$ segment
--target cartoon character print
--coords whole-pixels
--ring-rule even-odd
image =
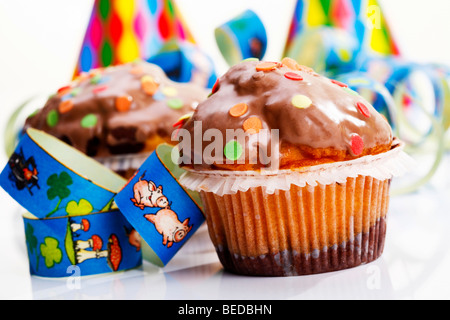
[[[159,210],[156,214],[148,214],[144,216],[147,220],[153,224],[158,232],[162,235],[163,239],[163,245],[170,249],[174,243],[178,243],[182,241],[192,229],[192,226],[189,226],[189,218],[181,222],[178,217],[176,213],[169,208]]]
[[[143,210],[147,207],[150,208],[159,208],[160,210],[155,214],[145,214],[144,218],[150,222],[155,226],[157,232],[162,235],[163,239],[162,244],[168,248],[172,247],[174,243],[178,243],[182,241],[192,229],[193,226],[189,226],[189,218],[181,222],[178,217],[178,216],[171,208],[171,204],[168,199],[163,193],[163,186],[158,186],[152,181],[148,181],[144,180],[145,172],[134,185],[133,188],[134,198],[131,199],[135,206]]]
[[[145,173],[139,178],[139,181],[133,186],[134,196],[131,200],[134,204],[142,210],[146,207],[153,208],[168,208],[170,205],[167,197],[163,193],[163,187],[161,186],[157,187],[154,182],[150,181],[143,180]]]
[[[32,189],[34,187],[40,189],[38,182],[38,175],[37,166],[34,157],[31,157],[27,159],[25,157],[22,148],[19,153],[14,153],[9,160],[8,164],[11,170],[9,175],[9,179],[14,182],[17,189],[22,190],[26,188],[29,192],[31,196],[33,196]]]
[[[108,265],[113,271],[117,271],[122,261],[122,248],[120,244],[119,239],[116,234],[111,234],[106,245],[106,249],[104,249],[105,245],[103,240],[100,236],[93,234],[88,240],[78,240],[74,241],[74,247],[76,255],[75,259],[77,264],[80,264],[87,260],[105,258]],[[73,238],[78,238],[80,235],[76,232],[88,232],[91,228],[91,224],[88,219],[82,219],[80,223],[78,223],[71,221],[70,226]],[[140,236],[134,228],[129,230],[125,228],[125,232],[128,237],[129,243],[132,246],[136,247],[137,252],[141,250],[141,240]]]

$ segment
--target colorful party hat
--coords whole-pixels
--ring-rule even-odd
[[[125,63],[140,59],[147,59],[157,54],[167,42],[175,40],[180,42],[195,43],[192,35],[181,16],[178,8],[173,0],[95,0],[94,5],[82,46],[75,74],[97,68]]]
[[[359,51],[373,52],[385,55],[399,55],[399,51],[380,6],[377,0],[298,0],[295,8],[285,49],[284,56],[290,56],[296,41],[304,32],[323,27],[340,29],[348,33],[349,37],[353,37],[358,41]]]

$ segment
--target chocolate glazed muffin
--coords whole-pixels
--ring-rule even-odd
[[[395,161],[395,154],[402,146],[394,137],[390,125],[368,102],[344,84],[324,77],[286,57],[281,63],[246,61],[235,66],[219,79],[210,98],[203,102],[183,127],[193,138],[190,150],[184,147],[179,151],[184,167],[189,171],[181,180],[185,186],[200,193],[204,203],[210,236],[225,269],[238,274],[261,276],[289,276],[313,274],[346,269],[376,260],[383,253],[389,198],[389,191],[392,174],[385,168],[378,170],[386,161]],[[222,133],[223,140],[217,141],[224,149],[210,155],[210,138],[199,147],[194,145],[211,128]],[[277,167],[263,174],[269,165],[250,156],[255,148],[261,157],[277,158]],[[225,134],[229,129],[245,131],[245,140],[231,139]],[[265,130],[278,130],[279,138],[273,142],[273,136],[261,133]],[[270,144],[276,145],[271,154],[262,152]],[[372,171],[383,171],[383,174],[371,174]]]
[[[171,81],[158,66],[141,61],[91,71],[82,74],[70,84],[59,89],[57,93],[49,99],[45,106],[26,120],[24,130],[30,127],[44,131],[60,139],[89,156],[99,160],[127,178],[131,176],[149,154],[161,143],[172,143],[171,138],[174,123],[184,115],[193,112],[199,103],[208,97],[205,89],[193,84],[182,84]]]

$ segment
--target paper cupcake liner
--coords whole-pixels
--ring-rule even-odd
[[[217,171],[187,171],[180,179],[180,183],[184,185],[188,189],[199,192],[205,191],[214,193],[220,196],[234,194],[240,191],[245,192],[252,188],[263,187],[266,194],[274,194],[276,190],[283,191],[290,190],[292,184],[299,187],[323,185],[329,185],[335,183],[345,183],[348,178],[355,178],[359,176],[369,176],[382,181],[403,175],[412,168],[415,164],[411,157],[403,151],[404,144],[398,143],[388,152],[374,156],[370,155],[355,160],[321,165],[294,170],[280,170],[275,173],[271,172],[262,173],[253,171],[243,172]]]
[[[287,191],[277,190],[272,194],[268,194],[263,187],[251,188],[245,192],[239,191],[234,194],[221,196],[211,192],[202,191],[201,195],[204,203],[210,237],[215,247],[220,260],[225,269],[238,274],[258,276],[291,276],[315,274],[351,268],[374,261],[380,257],[384,248],[389,197],[390,179],[380,180],[367,176],[360,176],[356,178],[348,178],[345,183],[301,187],[294,185]]]
[[[126,178],[130,178],[142,165],[147,159],[150,155],[150,153],[142,153],[138,154],[134,154],[120,155],[101,158],[95,159],[111,170],[117,173]]]

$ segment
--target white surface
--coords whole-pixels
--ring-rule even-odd
[[[377,262],[351,270],[315,276],[291,278],[252,278],[231,275],[223,271],[211,246],[205,229],[189,242],[166,268],[159,269],[146,262],[142,268],[122,273],[81,279],[80,283],[69,280],[50,280],[29,276],[23,224],[16,203],[0,188],[1,225],[0,240],[0,299],[240,299],[450,299],[450,252],[448,248],[450,220],[450,183],[446,177],[450,176],[450,161],[448,157],[433,181],[418,193],[392,199],[385,254]],[[70,79],[89,14],[92,1],[58,0],[0,0],[0,92],[2,111],[0,127],[2,131],[9,115],[17,105],[32,94],[53,91]],[[418,61],[430,61],[450,64],[450,42],[446,40],[450,27],[450,21],[447,17],[450,7],[449,0],[380,0],[406,57]],[[217,25],[248,7],[253,8],[263,19],[268,29],[270,45],[267,59],[279,59],[284,43],[294,0],[234,0],[222,1],[200,0],[177,0],[197,40],[217,62],[219,72],[223,72],[224,64],[215,46],[212,31]],[[5,156],[1,152],[0,167],[7,163]],[[3,140],[0,147],[3,151]]]
[[[145,261],[141,268],[116,274],[82,278],[78,282],[71,278],[54,280],[29,276],[22,220],[11,200],[1,191],[2,207],[5,214],[0,235],[0,299],[171,299],[236,300],[259,299],[277,300],[296,299],[450,299],[450,252],[448,248],[450,219],[450,182],[444,178],[450,176],[450,157],[448,157],[433,181],[418,193],[391,199],[385,252],[381,259],[373,263],[353,269],[313,276],[281,278],[256,278],[233,275],[223,270],[210,243],[206,228],[202,227],[171,262],[162,270]]]

